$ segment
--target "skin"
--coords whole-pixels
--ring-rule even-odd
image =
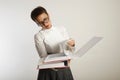
[[[50,19],[46,21],[45,20],[46,18],[50,18],[48,17],[50,16],[45,13],[43,13],[37,17],[37,24],[38,24],[44,29],[50,29],[52,26]]]

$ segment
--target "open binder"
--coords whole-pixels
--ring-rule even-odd
[[[39,64],[39,69],[52,68],[69,67],[67,66],[69,65],[65,65],[64,62],[65,61],[70,60],[70,59],[83,56],[84,54],[94,46],[96,45],[94,44],[96,44],[104,37],[94,37],[92,38],[85,44],[79,49],[75,52],[71,54],[68,55],[67,51],[63,53],[53,54],[47,56],[44,61],[44,64],[40,65]]]
[[[58,54],[53,54],[49,55],[45,58],[44,63],[51,63],[55,62],[66,61],[72,58],[64,53],[56,53]]]

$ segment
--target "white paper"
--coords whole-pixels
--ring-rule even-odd
[[[101,40],[104,38],[102,37],[95,37],[97,36],[94,37],[91,39],[79,49],[74,53],[70,55],[73,57],[81,57],[82,56],[89,50],[94,46]]]
[[[43,69],[50,68],[57,68],[66,67],[64,64],[64,62],[59,62],[55,63],[45,64],[39,65],[39,69]]]
[[[101,37],[94,37],[91,39],[79,49],[77,49],[79,50],[74,53],[70,53],[70,51],[68,50],[65,51],[65,53],[61,53],[48,55],[44,61],[44,62],[48,62],[61,61],[68,60],[69,59],[78,57],[78,58],[82,56],[89,50],[94,46],[96,45],[94,44],[96,44],[103,38]],[[69,53],[69,55],[67,54],[66,56],[66,53]]]

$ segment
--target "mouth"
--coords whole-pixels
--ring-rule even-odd
[[[47,29],[51,28],[51,25],[48,25],[44,27]]]

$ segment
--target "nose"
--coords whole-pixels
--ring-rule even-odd
[[[47,22],[43,24],[45,25],[43,26],[49,26],[49,22]]]

